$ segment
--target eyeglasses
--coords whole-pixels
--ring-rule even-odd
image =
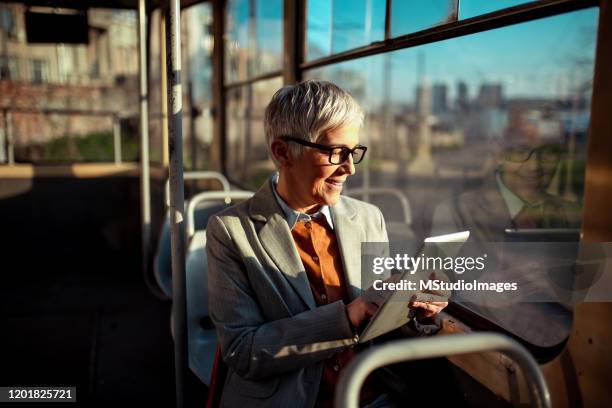
[[[284,141],[289,141],[297,143],[301,145],[324,151],[329,153],[329,164],[339,165],[347,161],[350,155],[352,156],[354,165],[360,163],[363,159],[367,150],[367,147],[362,145],[358,145],[353,148],[352,149],[344,146],[329,146],[310,142],[297,138],[289,136],[283,136],[279,138]]]
[[[512,162],[519,163],[528,161],[534,153],[540,162],[556,162],[560,159],[562,152],[562,148],[557,145],[545,145],[534,148],[523,145],[519,145],[515,146],[511,146],[504,149],[503,155],[505,160]]]

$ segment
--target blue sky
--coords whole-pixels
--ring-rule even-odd
[[[337,70],[353,70],[363,76],[367,81],[369,99],[379,99],[384,82],[384,58],[390,58],[391,96],[395,102],[411,102],[417,81],[417,55],[424,59],[426,80],[430,83],[446,82],[453,98],[457,81],[461,80],[467,83],[472,98],[482,82],[502,82],[505,94],[511,96],[561,96],[571,91],[579,83],[592,76],[598,14],[598,8],[588,9],[476,34],[394,52],[389,57],[377,56],[345,63],[335,67],[314,71],[310,76],[339,80]],[[417,8],[407,2],[402,3],[394,1],[394,6],[399,3],[405,5],[393,9],[395,13],[405,13],[408,17],[404,18],[396,14],[391,21],[401,21],[402,27],[393,29],[394,34],[405,34],[412,23],[418,30],[434,24],[444,18],[448,6],[446,1],[434,0],[426,7]],[[330,48],[329,10],[318,10],[314,3],[330,4],[323,0],[311,0],[309,8],[309,27],[316,29],[309,32],[309,45],[326,53]],[[490,11],[491,2],[464,1],[460,5],[460,14],[469,17]],[[353,47],[358,39],[364,46],[366,37],[356,29],[347,30],[346,36]],[[367,5],[367,0],[353,2],[354,8],[344,8],[344,13],[352,13],[354,22],[365,13],[354,10],[359,5]],[[332,41],[342,41],[341,28],[337,28]],[[499,2],[509,6],[521,3],[520,1]],[[336,52],[342,49],[341,45],[331,44]],[[375,4],[385,5],[383,1],[370,0]],[[328,29],[321,23],[327,18]],[[344,21],[349,21],[351,17],[343,17]]]
[[[367,82],[367,87],[375,90],[367,93],[375,100],[379,99],[384,77],[391,77],[393,102],[410,102],[416,82],[417,55],[423,57],[427,81],[431,83],[443,82],[449,86],[450,96],[454,98],[454,89],[458,80],[466,82],[472,97],[482,82],[502,82],[506,96],[562,96],[592,76],[598,14],[598,7],[579,11],[391,53],[389,57],[375,56],[315,71],[309,75],[335,80],[334,74],[338,69],[353,70]],[[307,4],[307,37],[309,57],[315,58],[383,40],[385,0],[309,0]],[[243,46],[253,46],[256,40],[258,50],[280,54],[282,49],[282,0],[256,0],[257,38],[249,38],[247,27],[249,0],[233,0],[229,7],[239,28],[234,34]],[[400,35],[430,27],[444,21],[454,1],[445,0],[411,1],[394,0],[392,12],[392,35]],[[459,4],[459,19],[468,18],[525,2],[520,0],[462,0]],[[390,73],[384,74],[384,58],[389,58]]]

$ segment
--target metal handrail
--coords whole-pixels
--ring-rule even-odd
[[[233,200],[247,199],[253,196],[255,192],[239,190],[234,191],[209,191],[200,193],[192,197],[188,205],[186,217],[187,237],[190,238],[195,234],[195,228],[194,215],[196,206],[203,201],[214,200],[224,200],[228,205]]]
[[[218,181],[221,183],[223,191],[230,191],[230,184],[227,178],[222,174],[218,172],[214,171],[192,171],[188,172],[183,172],[183,180],[200,180],[213,179]],[[165,184],[165,203],[168,208],[170,204],[169,201],[169,180],[167,180]]]
[[[349,196],[363,196],[366,201],[369,195],[389,195],[393,196],[399,200],[401,205],[402,210],[405,224],[411,224],[411,211],[409,202],[406,196],[398,189],[381,187],[373,188],[350,189],[346,190],[345,194]]]
[[[515,361],[521,369],[527,382],[530,395],[536,407],[551,408],[550,394],[543,375],[536,361],[524,347],[514,340],[504,335],[497,333],[471,333],[469,334],[450,335],[416,339],[405,339],[391,342],[368,350],[357,356],[345,369],[336,388],[336,408],[357,408],[359,404],[359,392],[367,376],[376,369],[387,365],[414,360],[452,356],[453,355],[494,351],[502,352]]]

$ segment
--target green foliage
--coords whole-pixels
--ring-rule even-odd
[[[65,135],[38,146],[38,152],[37,157],[31,157],[28,159],[40,162],[69,163],[82,162],[114,162],[114,157],[113,136],[112,131],[102,131],[98,132],[93,132],[86,135]],[[139,142],[136,136],[128,134],[121,137],[122,153],[122,162],[136,161],[138,158]]]

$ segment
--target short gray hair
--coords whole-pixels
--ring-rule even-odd
[[[269,155],[277,168],[278,164],[271,151],[271,145],[274,140],[282,136],[290,136],[312,142],[316,142],[328,132],[353,124],[362,126],[364,114],[361,108],[348,92],[329,82],[316,80],[307,80],[297,84],[285,86],[275,93],[265,112],[264,127]],[[291,153],[295,156],[299,156],[303,150],[303,146],[293,143],[289,145]]]

